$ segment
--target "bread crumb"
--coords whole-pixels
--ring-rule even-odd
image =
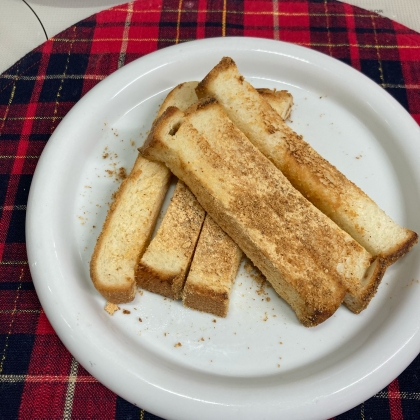
[[[112,316],[114,313],[120,309],[118,305],[115,304],[110,302],[106,302],[104,309],[108,314]]]
[[[247,273],[251,273],[253,269],[253,265],[252,264],[249,260],[245,262],[244,267],[244,268]]]
[[[117,178],[123,180],[121,179],[125,179],[127,177],[127,173],[125,168],[124,167],[120,167],[118,170]]]
[[[259,289],[257,291],[257,295],[266,294],[266,290],[265,289],[272,286],[267,282],[265,277],[258,268],[254,266],[250,260],[247,260],[244,265],[244,268],[251,278],[256,281],[259,285]]]
[[[129,310],[123,309],[123,314],[130,314],[131,312]]]
[[[212,322],[216,323],[218,321],[215,319],[213,319]]]
[[[139,320],[139,322],[143,322],[142,319],[143,318],[138,318]]]
[[[142,296],[143,296],[143,290],[138,290],[139,295]]]
[[[413,278],[410,283],[404,286],[404,288],[411,287],[412,287],[414,283],[419,283],[419,280],[417,280]]]
[[[183,345],[179,342],[175,344],[174,347],[177,348],[182,346]]]

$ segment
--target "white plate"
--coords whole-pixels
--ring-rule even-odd
[[[111,317],[103,309],[105,301],[93,288],[88,273],[89,260],[113,193],[119,185],[112,173],[121,166],[130,168],[158,107],[168,90],[183,81],[199,80],[224,56],[232,56],[247,79],[256,86],[289,89],[296,100],[291,125],[321,153],[368,193],[389,214],[401,224],[419,232],[420,184],[419,128],[401,106],[383,90],[357,71],[325,55],[297,46],[276,41],[248,38],[220,38],[191,42],[164,49],[137,60],[111,75],[88,93],[68,114],[51,137],[39,161],[30,192],[27,217],[27,244],[30,267],[37,292],[44,309],[56,332],[73,355],[93,376],[122,397],[164,418],[185,419],[242,419],[269,418],[322,419],[339,414],[369,398],[399,375],[420,351],[420,269],[419,246],[389,269],[373,301],[361,315],[355,315],[342,306],[332,318],[316,328],[308,329],[301,326],[288,306],[269,289],[261,293],[257,284],[243,269],[235,282],[228,318],[214,321],[215,317],[183,308],[181,304],[150,293],[138,294],[134,302],[122,305],[130,314],[119,311]]]

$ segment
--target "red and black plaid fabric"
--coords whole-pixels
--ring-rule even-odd
[[[27,199],[33,173],[43,148],[57,125],[81,97],[104,78],[122,66],[146,54],[167,46],[196,39],[220,36],[251,36],[283,40],[308,47],[332,56],[361,71],[393,95],[420,124],[420,35],[395,22],[364,10],[332,0],[141,0],[104,11],[76,24],[34,50],[0,76],[0,419],[57,419],[62,418],[85,419],[158,419],[152,415],[120,398],[99,383],[83,369],[64,347],[51,327],[38,301],[28,268],[25,244],[25,218]],[[336,417],[337,420],[358,419],[420,419],[420,356],[407,369],[385,389],[359,406]]]

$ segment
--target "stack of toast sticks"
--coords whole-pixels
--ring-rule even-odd
[[[281,297],[292,307],[301,323],[308,327],[317,325],[331,316],[343,302],[354,314],[364,310],[374,295],[387,267],[408,252],[418,239],[417,233],[400,226],[389,217],[364,193],[319,154],[284,122],[290,112],[293,100],[288,92],[254,88],[243,78],[232,58],[224,57],[200,83],[188,82],[176,87],[166,98],[128,178],[123,181],[108,214],[91,259],[91,277],[96,288],[109,302],[118,303],[132,301],[138,287],[175,299],[182,299],[185,306],[221,316],[227,315],[230,293],[243,252],[262,273]],[[155,237],[151,240],[152,233],[173,173],[178,179],[173,197]]]

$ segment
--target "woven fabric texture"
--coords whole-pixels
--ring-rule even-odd
[[[37,298],[28,267],[25,244],[25,216],[29,189],[36,165],[44,147],[55,128],[79,99],[103,79],[122,66],[157,49],[196,39],[223,36],[254,36],[286,41],[304,46],[334,57],[362,72],[385,89],[420,123],[420,35],[390,20],[364,10],[332,0],[294,0],[288,1],[258,0],[143,0],[108,9],[76,24],[43,44],[24,57],[0,76],[0,419],[157,419],[157,417],[127,402],[107,389],[85,371],[64,347],[50,325]],[[337,420],[360,419],[420,419],[420,356],[411,365],[385,389],[359,406],[336,417]]]

